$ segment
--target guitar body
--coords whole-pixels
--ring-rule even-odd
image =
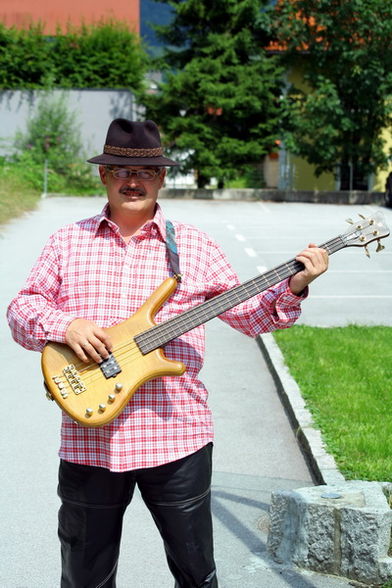
[[[147,330],[155,325],[154,320],[155,314],[175,290],[177,283],[174,278],[167,278],[154,292],[138,311],[127,320],[107,329],[113,343],[113,358],[121,371],[109,377],[105,376],[100,366],[94,362],[85,365],[66,344],[49,342],[42,352],[42,370],[48,394],[71,419],[87,427],[100,427],[110,422],[121,412],[140,386],[149,380],[162,376],[183,374],[186,368],[183,363],[167,359],[160,347],[143,355],[134,340],[136,335]]]

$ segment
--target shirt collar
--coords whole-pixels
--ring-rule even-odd
[[[149,233],[155,229],[162,239],[164,241],[166,241],[166,221],[162,210],[159,204],[157,202],[155,213],[153,219],[149,220],[145,224],[142,228],[142,232]],[[109,203],[106,203],[101,213],[95,217],[96,219],[96,233],[104,223],[109,225],[113,227],[116,227],[115,223],[112,222],[109,216]]]

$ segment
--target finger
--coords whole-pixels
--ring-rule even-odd
[[[101,359],[105,359],[109,356],[110,352],[107,346],[104,341],[102,341],[99,337],[95,336],[92,336],[89,341],[95,350],[99,355]]]
[[[83,349],[81,345],[74,343],[68,343],[68,344],[74,352],[77,357],[85,363],[89,363],[90,359],[86,354]]]
[[[323,249],[317,247],[310,244],[308,249],[304,249],[299,255],[305,257],[315,263],[320,263],[318,262],[324,263],[327,261],[328,257],[328,253]]]
[[[304,268],[302,271],[308,274],[313,274],[315,269],[315,266],[312,259],[310,258],[305,254],[302,254],[296,257],[297,261],[299,261],[303,264]]]
[[[84,352],[92,359],[97,363],[101,363],[103,358],[102,358],[101,354],[97,351],[94,345],[88,341],[87,341],[81,345],[83,349]]]
[[[106,350],[110,353],[113,351],[113,346],[111,338],[104,329],[99,329],[95,331],[95,335],[102,343]]]
[[[297,260],[301,262],[305,267],[305,271],[315,276],[319,275],[327,270],[328,266],[328,255],[326,251],[320,249],[314,250],[307,249],[309,250],[305,250],[298,255]]]

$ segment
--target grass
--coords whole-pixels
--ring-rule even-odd
[[[33,165],[28,162],[19,165],[6,162],[0,158],[0,226],[11,219],[17,217],[26,212],[34,209],[39,201],[43,190],[43,170],[42,166]],[[53,172],[49,174],[48,192],[58,192],[64,195],[85,196],[103,194],[104,191],[98,177],[92,176],[91,171],[86,165],[79,164],[73,171],[73,175],[68,179],[61,177]]]
[[[21,178],[17,176],[9,174],[0,168],[0,225],[15,217],[19,216],[25,212],[34,209],[40,198],[40,192],[31,187]]]
[[[392,481],[392,327],[362,327],[354,325],[340,328],[324,328],[297,326],[274,334],[292,375],[299,385],[308,408],[313,416],[315,423],[322,433],[328,451],[334,456],[340,470],[347,479],[356,479],[380,481]]]

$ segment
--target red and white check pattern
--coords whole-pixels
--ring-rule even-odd
[[[156,214],[127,245],[120,236],[117,226],[107,218],[107,208],[98,216],[69,225],[52,235],[32,270],[25,286],[9,306],[8,319],[15,340],[28,349],[41,351],[46,341],[64,342],[65,329],[74,318],[82,317],[96,321],[102,327],[108,327],[123,321],[136,311],[170,273],[165,244],[165,220],[159,205]],[[60,457],[71,462],[104,467],[114,471],[122,471],[159,465],[181,458],[197,450],[213,439],[212,415],[207,405],[207,391],[198,378],[204,355],[204,326],[199,326],[165,346],[166,357],[184,362],[188,369],[182,377],[164,377],[148,382],[139,389],[121,415],[111,423],[101,428],[85,428],[74,423],[67,416],[63,416]],[[177,243],[183,280],[170,300],[161,308],[156,317],[157,324],[238,284],[238,279],[219,246],[204,233],[191,226],[174,222]],[[251,336],[291,326],[300,314],[300,298],[291,293],[286,281],[222,314],[221,318],[235,328]]]

